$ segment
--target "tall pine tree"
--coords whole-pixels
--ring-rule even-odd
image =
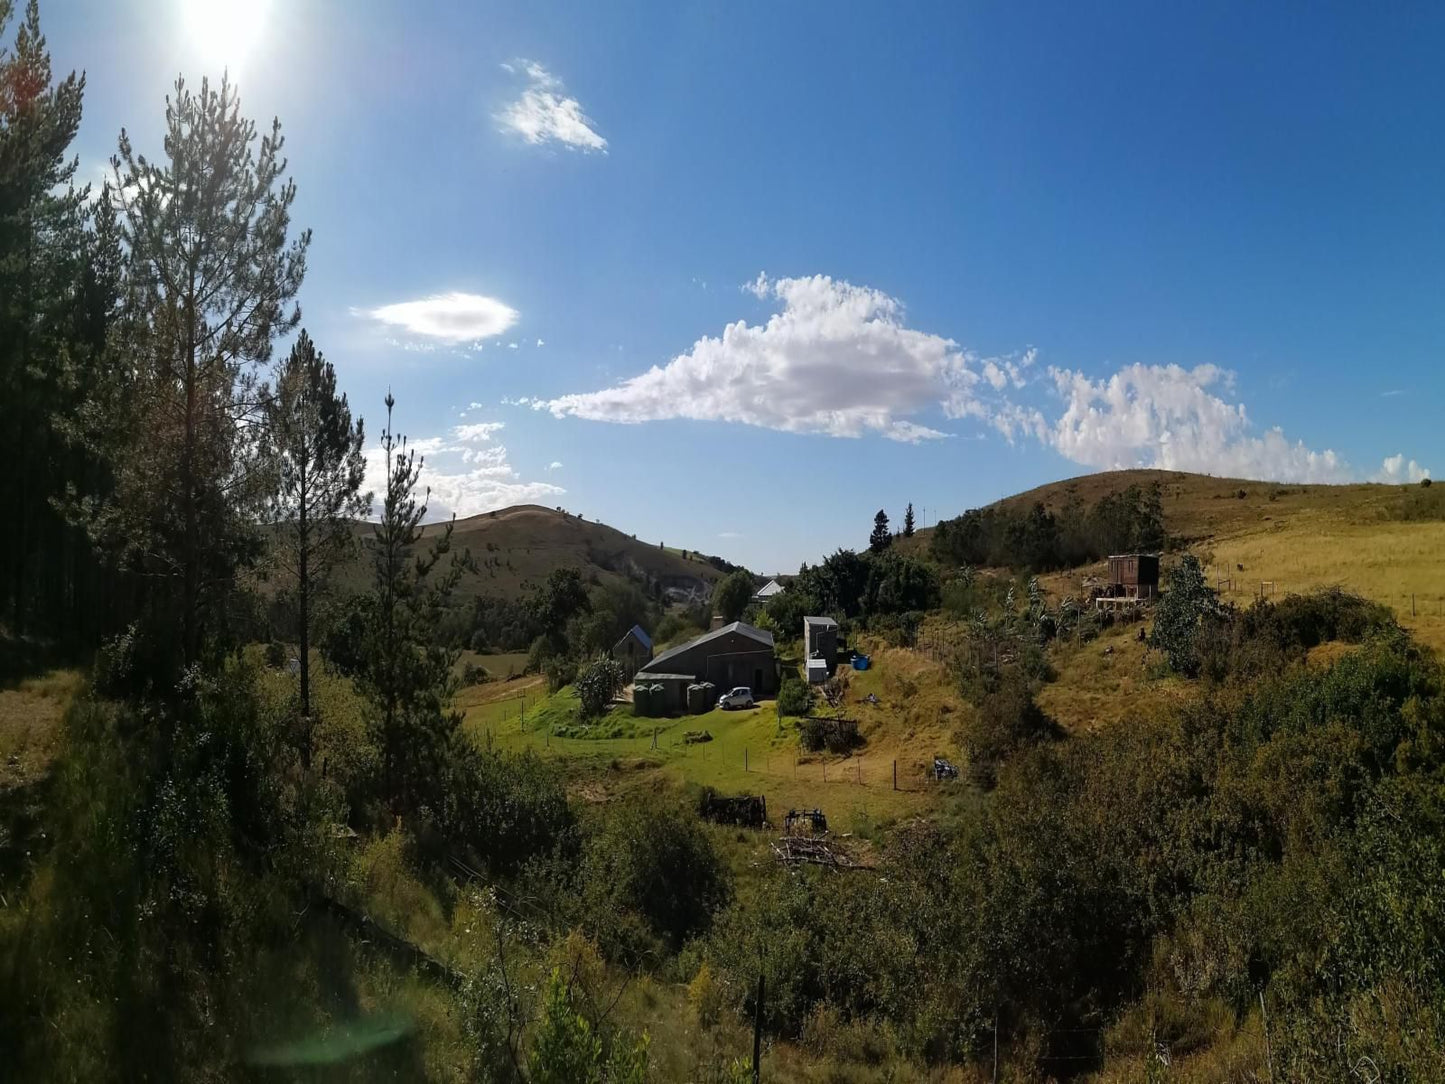
[[[0,620],[17,630],[63,631],[76,609],[64,572],[76,562],[84,540],[66,524],[51,503],[65,488],[71,461],[61,428],[74,403],[67,380],[67,359],[84,348],[74,340],[83,324],[77,305],[89,245],[85,230],[87,191],[72,186],[77,161],[66,157],[81,120],[84,79],[73,74],[55,83],[35,0],[30,0],[8,51],[0,44],[0,427],[10,446],[5,470],[0,473],[0,505],[6,512],[6,528],[0,535]],[[0,0],[0,43],[14,14],[11,0]]]
[[[217,91],[205,80],[196,95],[180,79],[166,109],[165,158],[156,162],[135,151],[124,129],[112,162],[121,238],[127,255],[123,348],[131,374],[112,416],[122,424],[113,444],[116,492],[96,526],[129,563],[160,588],[150,594],[165,605],[153,617],[175,625],[181,662],[194,663],[222,619],[237,569],[255,557],[260,547],[256,526],[265,490],[257,444],[262,393],[257,368],[269,359],[274,339],[296,327],[301,314],[293,302],[304,274],[309,231],[289,237],[295,183],[286,180],[279,121],[258,142],[256,124],[242,116],[235,90],[224,78]]]
[[[914,535],[915,527],[915,521],[913,507],[910,501],[906,508],[902,533],[904,537],[910,538]]]
[[[880,509],[874,519],[874,525],[869,538],[869,550],[874,553],[880,553],[889,548],[892,542],[892,537],[889,527],[889,519],[884,510]]]
[[[314,600],[335,560],[353,544],[352,522],[366,514],[372,497],[361,492],[365,468],[362,420],[353,422],[345,394],[337,394],[335,372],[304,330],[275,375],[275,385],[264,406],[264,449],[275,487],[267,501],[267,517],[274,526],[273,550],[276,562],[294,589],[299,647],[299,703],[303,729],[302,762],[309,767],[311,750],[310,666],[309,653]]]
[[[353,678],[369,705],[368,724],[381,758],[380,795],[395,816],[413,811],[433,798],[461,718],[449,705],[457,684],[454,672],[458,652],[438,642],[435,635],[466,562],[466,554],[437,569],[451,545],[452,523],[447,523],[424,550],[421,546],[429,490],[418,500],[416,490],[423,464],[392,429],[393,396],[387,394],[387,425],[382,437],[387,479],[380,518],[368,543],[373,566],[373,587],[365,602],[363,630]]]

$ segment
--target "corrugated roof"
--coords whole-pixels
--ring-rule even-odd
[[[720,638],[730,633],[735,632],[754,640],[770,649],[774,646],[773,635],[740,621],[737,621],[711,631],[683,644],[668,650],[652,659],[639,673],[645,673],[665,662],[697,646]]]
[[[805,625],[809,624],[824,627],[837,627],[837,622],[832,618],[825,616],[804,616]]]
[[[774,579],[771,580],[756,592],[755,597],[770,597],[782,592],[784,590],[783,586]]]
[[[634,635],[650,652],[653,645],[649,636],[640,626],[635,624],[623,638],[625,640],[627,635]]]

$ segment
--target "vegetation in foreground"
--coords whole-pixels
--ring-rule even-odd
[[[561,567],[491,600],[458,593],[488,558],[460,550],[450,526],[422,529],[424,476],[387,418],[388,471],[381,523],[356,540],[340,523],[362,500],[354,429],[324,365],[303,347],[268,376],[274,341],[297,327],[308,235],[293,232],[279,126],[258,134],[229,86],[176,87],[162,156],[147,159],[120,137],[115,182],[92,200],[69,185],[83,83],[52,79],[34,4],[2,58],[0,227],[0,405],[24,458],[4,483],[16,526],[3,537],[5,648],[0,724],[0,1065],[22,1080],[315,1079],[602,1081],[746,1079],[752,1021],[762,1028],[767,1079],[1436,1079],[1445,1035],[1445,703],[1440,665],[1379,605],[1336,589],[1235,606],[1210,571],[1230,547],[1266,546],[1259,533],[1214,537],[1215,561],[1181,559],[1142,639],[1037,581],[974,570],[1007,554],[1016,569],[1058,569],[1125,546],[1202,541],[1175,516],[1168,487],[965,516],[923,541],[907,516],[897,541],[880,511],[868,553],[834,552],[756,613],[733,569],[711,562],[719,614],[752,616],[791,638],[803,613],[830,612],[886,665],[830,691],[863,721],[857,767],[893,748],[952,753],[964,778],[898,796],[879,785],[846,825],[857,868],[781,867],[761,833],[700,822],[690,786],[750,783],[734,756],[617,757],[646,733],[600,737],[618,674],[595,656],[635,621],[666,641],[702,624],[705,606],[665,608],[664,564],[633,581]],[[1171,693],[1093,732],[1059,721],[1050,693],[1103,638],[1137,644],[1142,683]],[[522,649],[551,692],[531,723],[493,741],[489,700],[458,708],[462,647]],[[726,727],[799,764],[801,734],[791,718],[763,711],[691,724]],[[1420,498],[1368,528],[1429,530],[1432,504]],[[1216,496],[1236,525],[1253,496],[1242,487]],[[315,633],[325,666],[289,657]],[[819,714],[791,684],[788,711]],[[50,671],[57,651],[80,667]]]

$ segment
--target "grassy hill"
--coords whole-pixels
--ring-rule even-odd
[[[516,599],[545,578],[556,567],[577,567],[587,580],[595,576],[599,582],[627,579],[657,582],[671,598],[706,597],[722,572],[691,550],[685,558],[682,551],[643,541],[607,525],[557,510],[536,505],[521,505],[455,521],[453,550],[470,550],[477,570],[465,575],[459,589],[461,595],[490,595]],[[349,589],[361,589],[369,571],[361,560],[340,572],[341,585]],[[434,538],[444,527],[433,523],[422,530],[426,539]],[[369,526],[360,525],[358,531],[369,532]]]
[[[1244,604],[1260,593],[1302,592],[1318,586],[1338,585],[1393,607],[1403,624],[1436,649],[1445,649],[1445,514],[1437,519],[1404,517],[1434,514],[1434,493],[1417,487],[1375,484],[1309,485],[1271,483],[1159,470],[1128,470],[1096,473],[1052,483],[998,501],[1003,506],[1026,507],[1038,501],[1053,510],[1076,498],[1087,506],[1132,484],[1161,486],[1167,534],[1200,557],[1210,578],[1227,598]],[[1102,564],[1043,577],[1045,585],[1054,596],[1078,592],[1081,576],[1103,572]],[[909,541],[910,549],[926,552],[933,529],[924,527]]]

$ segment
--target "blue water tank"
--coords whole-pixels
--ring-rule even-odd
[[[862,671],[869,669],[870,663],[870,656],[862,654],[855,654],[852,665],[855,670]]]

